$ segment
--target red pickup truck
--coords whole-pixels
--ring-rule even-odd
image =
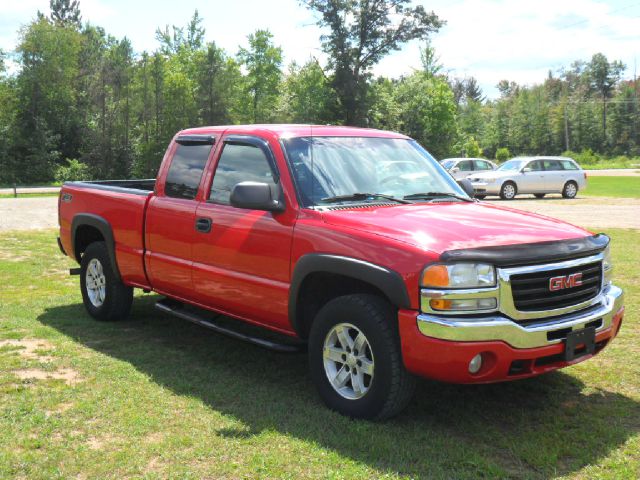
[[[408,137],[392,132],[332,126],[256,125],[193,128],[179,132],[168,147],[156,180],[66,182],[59,197],[60,249],[78,262],[83,301],[89,314],[99,320],[115,320],[128,316],[134,287],[162,295],[157,308],[220,332],[282,351],[307,347],[311,376],[325,404],[343,414],[364,418],[386,418],[399,412],[411,398],[415,375],[454,383],[487,383],[530,377],[580,362],[598,353],[618,334],[624,313],[622,289],[612,284],[609,238],[560,221],[474,200],[468,183],[458,184],[425,149]]]

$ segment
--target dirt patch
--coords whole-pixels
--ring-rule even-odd
[[[13,371],[13,374],[22,380],[47,380],[52,379],[63,380],[68,385],[74,385],[80,382],[80,378],[78,372],[69,368],[64,368],[53,371],[48,371],[32,368],[34,369],[22,369]]]
[[[58,222],[57,217],[57,197],[41,197],[39,198],[16,198],[0,199],[0,231],[41,229],[56,227]]]
[[[45,353],[54,349],[55,347],[48,341],[40,339],[29,339],[15,340],[9,339],[11,340],[4,340],[0,341],[0,348],[5,347],[12,347],[16,349],[15,352],[23,358],[30,360],[36,360],[44,362],[49,362],[53,361],[53,357],[46,355]]]
[[[611,228],[625,228],[640,229],[640,199],[624,198],[592,197],[586,197],[569,200],[558,197],[550,197],[539,200],[527,197],[519,197],[511,201],[496,200],[492,198],[488,199],[489,203],[497,206],[517,209],[535,213],[562,220],[572,224],[584,227]]]

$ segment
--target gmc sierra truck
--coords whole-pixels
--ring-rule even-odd
[[[155,180],[65,182],[59,197],[60,249],[78,262],[82,300],[89,314],[99,320],[119,320],[129,315],[134,287],[161,295],[158,309],[234,337],[281,351],[307,349],[311,377],[323,401],[331,408],[353,417],[380,419],[396,415],[410,401],[416,375],[447,382],[472,384],[524,379],[584,361],[598,353],[618,334],[624,314],[622,290],[613,284],[608,238],[558,220],[477,201],[468,182],[457,183],[437,161],[415,141],[398,133],[345,127],[297,125],[256,125],[191,128],[180,132],[171,140]]]

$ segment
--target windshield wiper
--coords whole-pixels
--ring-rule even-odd
[[[425,193],[417,193],[406,195],[402,198],[405,200],[422,200],[420,199],[429,200],[434,198],[449,197],[455,198],[467,202],[473,202],[473,199],[452,193],[446,192],[427,192]]]
[[[403,199],[388,195],[377,193],[363,193],[357,192],[351,194],[322,198],[321,201],[328,203],[334,203],[344,201],[351,201],[366,200],[372,198],[380,198],[404,204],[408,204],[413,203],[404,199]]]

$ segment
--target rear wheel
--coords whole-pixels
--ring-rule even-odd
[[[500,197],[504,200],[511,200],[516,197],[517,192],[517,188],[514,182],[508,181],[503,184],[500,191]]]
[[[120,282],[112,268],[109,252],[104,242],[94,242],[88,246],[82,257],[81,264],[80,285],[84,305],[88,313],[97,320],[106,321],[120,320],[127,317],[131,309],[133,294],[133,289]]]
[[[396,325],[397,321],[395,310],[385,300],[372,295],[359,294],[340,297],[330,301],[319,311],[311,328],[308,351],[311,376],[322,399],[328,407],[350,417],[372,419],[384,419],[395,415],[405,408],[411,398],[415,385],[414,377],[404,368]]]
[[[534,194],[535,197],[539,199],[540,199],[544,198],[546,194],[542,193],[538,193]]]
[[[569,198],[570,199],[575,198],[578,192],[578,187],[576,183],[572,181],[570,181],[565,184],[562,192],[562,196],[565,198]]]

